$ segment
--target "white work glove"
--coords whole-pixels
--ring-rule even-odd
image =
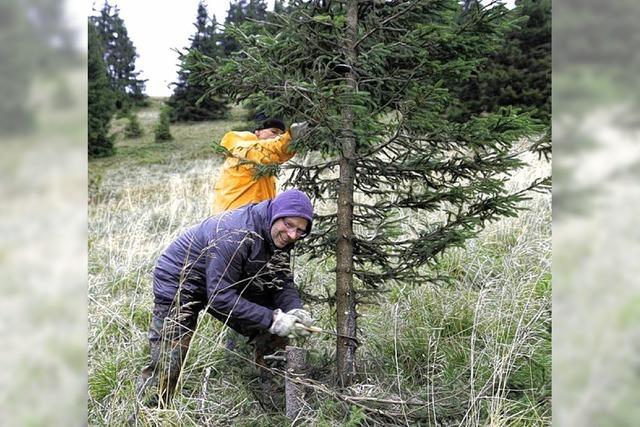
[[[309,126],[307,122],[300,122],[298,123],[293,123],[290,127],[290,132],[292,139],[296,139],[307,133]]]
[[[297,321],[307,327],[311,326],[315,323],[315,319],[312,318],[311,314],[307,311],[303,309],[292,309],[287,312],[287,314],[295,316],[298,320]]]
[[[310,333],[304,329],[294,327],[296,323],[300,323],[299,318],[291,314],[285,313],[280,309],[276,309],[274,312],[275,317],[269,331],[272,334],[284,337],[306,336]]]

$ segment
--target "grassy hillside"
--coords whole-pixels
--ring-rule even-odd
[[[493,224],[463,249],[448,251],[434,268],[455,278],[449,285],[411,284],[391,289],[386,296],[360,310],[359,382],[346,390],[336,390],[331,383],[335,342],[330,336],[315,335],[300,344],[310,349],[308,405],[301,424],[318,426],[403,425],[551,425],[551,371],[550,196],[536,194],[520,217]],[[233,111],[232,120],[172,126],[173,142],[153,143],[152,127],[158,111],[158,102],[137,114],[146,132],[143,138],[129,141],[121,137],[126,119],[115,120],[113,130],[118,133],[116,157],[90,162],[89,251],[89,425],[122,425],[135,408],[135,379],[149,357],[146,336],[152,305],[151,272],[157,256],[181,230],[207,216],[213,183],[220,162],[208,145],[219,141],[224,132],[241,125],[241,111]],[[201,318],[183,374],[183,389],[168,410],[141,408],[138,416],[141,425],[212,425],[257,426],[291,425],[284,415],[279,392],[271,394],[276,404],[266,403],[249,356],[242,352],[232,353],[224,350],[225,330],[207,315]],[[332,294],[334,279],[329,268],[299,257],[295,258],[297,283],[312,294]],[[547,164],[530,157],[531,167],[512,179],[513,186],[550,171]],[[328,305],[317,303],[310,307],[322,328],[335,329],[334,313]]]
[[[137,112],[137,116],[144,133],[142,137],[133,139],[124,138],[124,130],[128,120],[123,117],[115,117],[111,126],[111,134],[115,137],[116,154],[110,157],[92,160],[89,167],[89,183],[92,196],[97,196],[100,191],[104,190],[102,179],[106,176],[108,180],[112,174],[127,170],[131,173],[142,170],[146,167],[173,167],[178,164],[192,160],[212,160],[213,152],[210,147],[212,143],[217,144],[225,132],[231,129],[244,128],[243,111],[237,108],[231,110],[229,120],[212,122],[204,122],[185,124],[172,124],[171,131],[174,140],[161,142],[154,142],[154,128],[158,120],[160,107],[163,100],[159,98],[152,98],[150,106]]]

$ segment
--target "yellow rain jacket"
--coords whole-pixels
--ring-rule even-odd
[[[248,132],[237,132],[233,131],[225,134],[220,145],[227,149],[231,154],[223,164],[221,174],[214,187],[214,196],[212,208],[212,214],[237,208],[250,203],[255,203],[274,198],[276,194],[276,180],[274,176],[264,176],[256,179],[254,175],[255,164],[280,164],[292,158],[295,153],[288,150],[291,137],[290,130],[275,138],[259,140],[255,134]]]

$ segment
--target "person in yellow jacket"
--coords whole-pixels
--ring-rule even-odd
[[[274,198],[276,194],[276,178],[272,176],[256,176],[256,165],[281,164],[292,158],[295,153],[289,147],[293,134],[297,135],[304,124],[293,124],[289,130],[280,119],[265,119],[254,132],[242,131],[232,131],[225,134],[219,144],[228,151],[228,156],[222,167],[221,174],[214,186],[214,195],[212,207],[212,214],[216,214],[243,206],[249,203],[255,203]]]

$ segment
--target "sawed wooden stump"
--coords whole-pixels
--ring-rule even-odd
[[[293,421],[298,417],[305,404],[304,397],[305,388],[303,384],[295,382],[295,379],[302,377],[307,364],[307,360],[308,350],[299,347],[287,346],[285,350],[286,363],[285,382],[286,416]]]

